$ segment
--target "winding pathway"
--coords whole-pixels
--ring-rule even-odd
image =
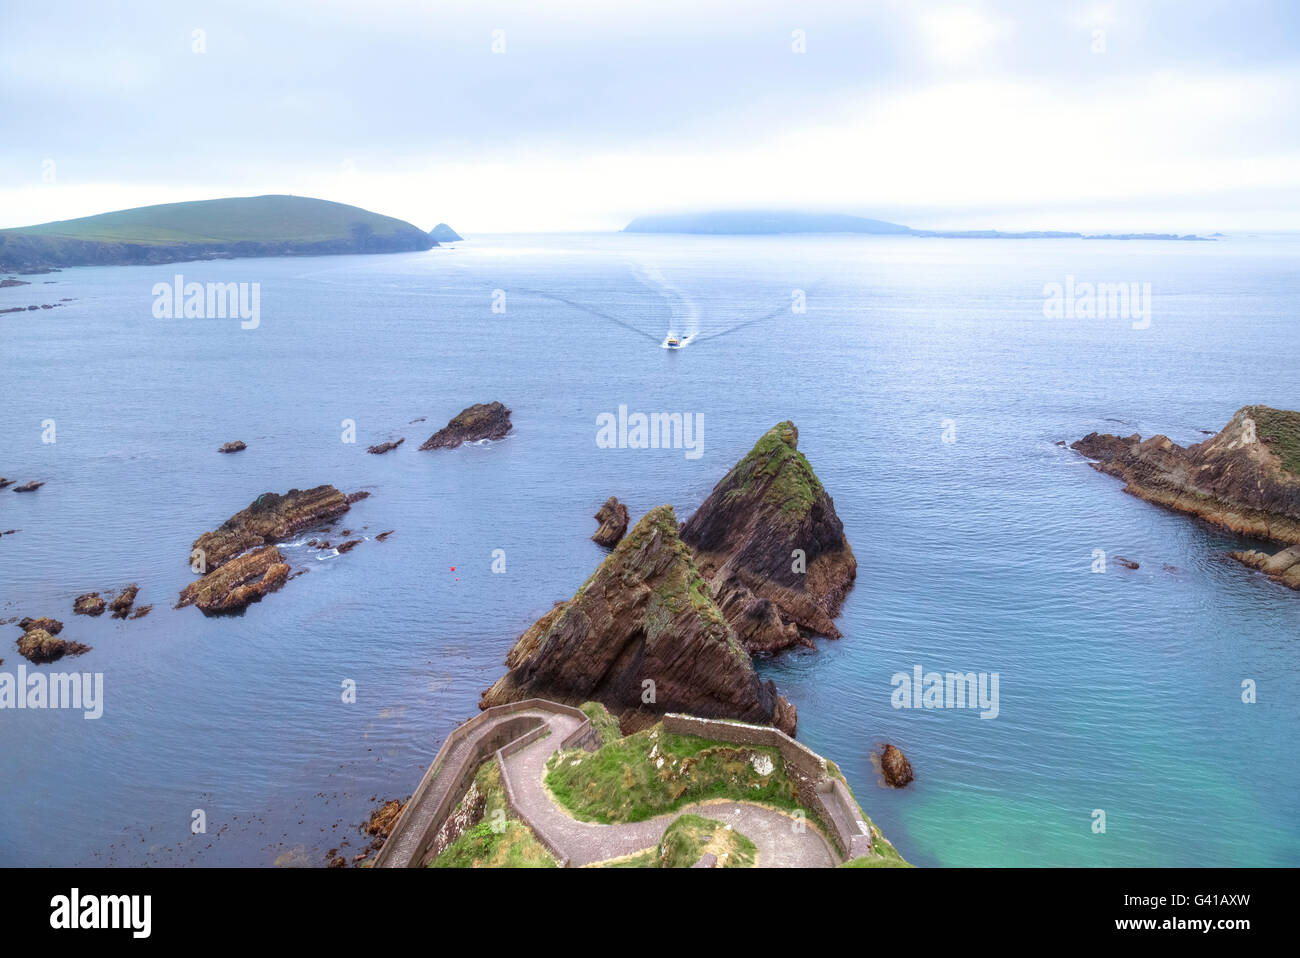
[[[681,814],[695,813],[719,821],[753,841],[757,849],[756,867],[834,867],[840,860],[824,836],[810,823],[805,823],[802,832],[796,830],[796,819],[768,806],[753,803],[722,800],[693,803],[666,814],[634,823],[602,824],[578,821],[556,803],[544,785],[547,760],[557,751],[559,743],[583,723],[569,715],[547,714],[546,719],[552,733],[505,757],[502,771],[517,812],[575,867],[629,855],[656,846],[669,824]]]

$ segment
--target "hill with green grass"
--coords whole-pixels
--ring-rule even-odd
[[[352,206],[308,197],[269,195],[155,205],[0,231],[0,271],[33,271],[67,266],[164,263],[188,260],[256,256],[316,255],[420,251],[438,244],[425,232],[405,221]]]

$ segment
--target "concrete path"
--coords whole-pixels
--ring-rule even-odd
[[[544,785],[545,765],[562,740],[582,723],[573,716],[546,713],[545,717],[553,733],[505,758],[506,769],[523,815],[554,842],[575,867],[632,854],[657,845],[669,823],[682,814],[692,813],[723,822],[755,843],[757,850],[756,867],[833,867],[840,861],[827,840],[811,823],[806,823],[802,833],[795,831],[795,818],[764,805],[724,800],[689,804],[673,812],[635,823],[605,825],[579,821],[554,802]]]
[[[413,861],[417,849],[432,825],[438,809],[445,799],[451,784],[444,778],[437,778],[413,806],[405,810],[385,847],[382,859],[408,864]],[[459,741],[444,755],[440,755],[442,769],[457,769],[471,756],[481,740],[491,734],[500,723],[489,721],[475,729],[471,735]],[[532,709],[507,715],[504,719],[536,718],[539,724],[560,717],[542,709]],[[577,719],[570,719],[576,729]]]

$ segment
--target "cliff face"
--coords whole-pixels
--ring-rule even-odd
[[[729,622],[752,652],[772,652],[806,640],[806,634],[840,637],[833,620],[856,576],[856,561],[832,502],[804,456],[797,451],[798,431],[788,420],[773,427],[721,481],[681,530],[681,539],[689,545]],[[802,550],[802,563],[795,550]]]
[[[591,699],[602,702],[632,727],[650,723],[657,714],[670,711],[774,724],[793,735],[796,719],[794,707],[777,695],[773,682],[761,682],[745,649],[723,617],[679,533],[672,506],[661,506],[646,514],[570,601],[558,605],[521,636],[506,660],[510,671],[482,695],[481,708],[537,696],[578,705]],[[648,701],[646,681],[653,682],[653,701]]]
[[[1126,438],[1093,432],[1071,446],[1094,461],[1092,467],[1126,481],[1125,491],[1145,500],[1196,516],[1228,530],[1290,544],[1300,544],[1300,413],[1249,405],[1237,411],[1225,428],[1208,440],[1185,448],[1158,434],[1144,441],[1137,434]]]

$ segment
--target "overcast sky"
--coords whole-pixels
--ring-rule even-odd
[[[0,228],[159,202],[262,193],[297,193],[352,203],[430,227],[443,220],[462,232],[617,229],[639,213],[752,207],[822,209],[880,217],[916,226],[1198,231],[1300,228],[1300,3],[1293,0],[1049,0],[794,2],[691,0],[552,0],[519,3],[439,0],[140,2],[7,2],[0,34]]]

